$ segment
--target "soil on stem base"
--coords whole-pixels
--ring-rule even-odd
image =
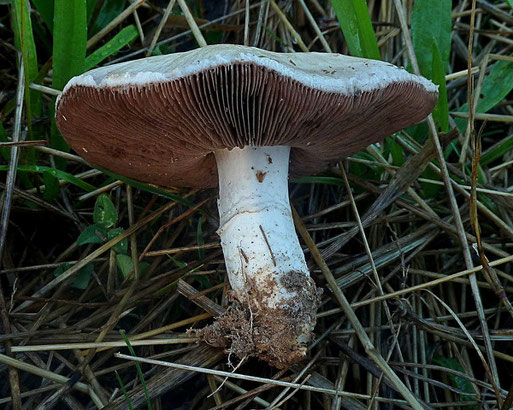
[[[245,294],[231,292],[232,306],[211,325],[194,331],[201,341],[213,346],[223,348],[227,354],[234,354],[239,358],[256,357],[278,368],[285,368],[304,359],[306,354],[306,345],[313,337],[313,330],[316,320],[316,312],[319,305],[322,291],[318,289],[311,278],[300,272],[291,271],[276,280],[268,280],[266,286],[257,285],[254,281],[248,280]],[[284,300],[280,306],[271,308],[265,302],[276,292],[283,288],[296,296]]]

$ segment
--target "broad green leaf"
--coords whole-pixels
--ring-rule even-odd
[[[119,242],[115,245],[114,245],[112,249],[116,252],[122,254],[127,254],[128,244],[128,242],[127,237]],[[114,228],[109,230],[107,233],[107,239],[110,240],[118,236],[124,232],[124,229],[121,227],[117,227],[119,228]]]
[[[116,257],[118,267],[124,278],[128,276],[133,269],[133,261],[131,257],[127,255],[121,254],[117,254]],[[139,271],[143,276],[147,272],[150,265],[146,262],[139,262]]]
[[[460,399],[463,401],[475,401],[477,398],[476,393],[472,387],[471,383],[466,379],[455,375],[450,373],[446,373],[453,387],[458,389],[465,394],[460,394]],[[451,358],[435,355],[433,358],[433,362],[439,365],[450,369],[455,370],[461,373],[465,373],[464,370],[456,358]],[[479,406],[467,406],[466,408],[470,410],[477,410]]]
[[[105,228],[110,228],[116,224],[118,219],[118,213],[114,205],[107,194],[102,194],[98,196],[96,201],[93,213],[93,217],[94,223]]]
[[[365,0],[331,0],[332,5],[337,17],[342,30],[350,52],[354,56],[380,60],[381,58],[368,10],[367,4]]]
[[[391,137],[385,139],[385,152],[390,154],[392,157],[392,164],[396,166],[402,166],[404,163],[404,151],[400,144],[396,142],[395,138]],[[385,154],[385,159],[387,156]]]
[[[443,186],[426,182],[419,182],[422,189],[424,199],[429,199],[434,198],[438,195],[440,191],[444,190]],[[441,181],[441,177],[437,174],[430,168],[427,166],[423,173],[421,174],[422,178],[429,179],[435,181]]]
[[[43,173],[47,172],[55,177],[66,181],[81,188],[86,191],[90,192],[96,189],[93,185],[81,180],[70,174],[64,171],[59,170],[49,167],[45,166],[33,165],[28,165],[24,166],[18,166],[18,172],[28,172]],[[0,171],[7,171],[7,165],[0,165]]]
[[[480,159],[480,165],[483,166],[487,165],[492,162],[501,157],[507,152],[513,150],[513,135],[510,135],[492,147],[483,154]]]
[[[513,62],[499,61],[493,65],[488,76],[486,76],[481,89],[480,98],[477,107],[477,111],[483,113],[488,111],[505,98],[513,89]]]
[[[118,268],[125,279],[128,276],[131,271],[133,267],[133,262],[131,257],[127,255],[121,254],[117,254],[116,257]]]
[[[411,24],[414,48],[421,73],[426,77],[432,79],[432,73],[433,49],[432,42],[434,38],[440,53],[440,58],[444,71],[448,66],[451,47],[452,15],[452,0],[438,0],[435,5],[432,0],[416,0],[412,11]]]
[[[512,10],[513,8],[513,0],[505,0],[508,5],[509,5]]]
[[[87,227],[82,231],[77,239],[76,243],[80,246],[80,245],[96,243],[102,243],[106,241],[107,237],[107,232],[105,228],[99,225],[95,224]]]
[[[513,63],[504,61],[499,61],[492,66],[489,75],[486,76],[483,82],[481,89],[480,98],[476,108],[476,112],[481,113],[485,113],[491,109],[505,98],[513,89]],[[455,122],[463,133],[467,125],[467,119],[459,118],[454,118]],[[459,110],[461,112],[468,112],[468,105],[464,103]]]
[[[115,53],[135,39],[138,35],[137,29],[134,25],[130,25],[123,29],[107,43],[95,51],[86,58],[85,65],[85,71],[89,70],[93,68],[100,63],[105,59],[111,55]]]
[[[89,284],[93,274],[94,268],[94,263],[89,263],[79,270],[76,274],[71,281],[71,286],[80,290],[86,289]],[[67,263],[62,263],[54,272],[54,276],[57,277],[66,271],[71,268],[71,264]]]
[[[45,187],[43,195],[43,198],[48,201],[54,201],[58,196],[60,187],[58,179],[55,176],[48,172],[43,172],[43,176]]]
[[[98,32],[106,26],[124,10],[126,4],[126,0],[105,0],[103,3],[101,8],[95,21],[90,34],[92,36]]]
[[[93,263],[89,263],[81,269],[79,271],[72,281],[70,285],[78,289],[86,289],[90,282],[92,278],[94,269],[94,265]]]
[[[54,0],[32,0],[32,2],[39,13],[42,19],[51,32],[53,30],[54,4]]]
[[[439,86],[438,92],[439,92],[437,103],[433,111],[433,116],[438,123],[442,131],[447,133],[449,126],[449,117],[447,96],[445,74],[443,65],[436,41],[433,38],[432,43],[432,55],[433,59],[432,64],[432,81]]]

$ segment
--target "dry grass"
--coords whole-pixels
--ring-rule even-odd
[[[12,150],[36,149],[38,165],[54,166],[54,158],[68,159],[67,172],[100,188],[89,193],[63,180],[59,196],[51,202],[43,197],[45,183],[38,173],[31,176],[33,188],[25,186],[15,161],[11,160],[2,186],[0,298],[0,374],[0,408],[102,408],[148,407],[148,396],[154,409],[261,408],[304,409],[425,408],[513,409],[513,280],[511,251],[513,244],[511,169],[513,152],[507,144],[512,137],[513,102],[510,94],[487,113],[475,112],[482,85],[496,61],[511,63],[513,11],[504,3],[454,1],[451,66],[446,78],[452,132],[442,134],[430,115],[423,128],[398,133],[392,141],[369,147],[365,153],[342,161],[322,178],[290,184],[294,218],[314,280],[325,289],[314,341],[305,362],[280,372],[255,359],[243,362],[201,344],[185,332],[190,327],[202,327],[226,309],[228,287],[218,241],[215,191],[172,191],[182,199],[176,201],[125,185],[89,168],[80,158],[43,145],[46,141],[27,141],[23,111],[24,80],[15,63],[16,55],[8,18],[0,18],[0,51],[4,88],[0,96],[1,116]],[[140,38],[112,58],[111,62],[143,57],[157,47],[166,52],[191,48],[215,41],[253,45],[276,50],[349,52],[329,2],[315,0],[246,2],[154,1],[133,1],[130,7],[88,41],[88,48],[101,44],[124,25],[136,23]],[[410,35],[412,1],[367,2],[383,59],[418,70]],[[91,224],[95,198],[106,191],[118,210],[122,234],[100,244],[76,245],[78,234]],[[127,238],[134,268],[121,276],[114,247]],[[92,263],[95,269],[85,290],[71,286],[72,277]],[[47,77],[31,88],[43,93],[46,105],[56,93]],[[139,373],[119,329],[125,329],[141,365]],[[495,152],[499,141],[507,147],[478,170],[479,157]],[[50,128],[49,117],[32,118],[44,137]],[[458,132],[454,118],[467,117],[469,127]],[[188,7],[203,4],[202,19],[193,17]],[[64,262],[71,264],[63,275],[56,277],[53,271]],[[174,6],[183,12],[164,21]],[[467,100],[471,109],[461,111]]]

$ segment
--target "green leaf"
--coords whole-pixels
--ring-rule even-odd
[[[127,255],[121,254],[116,255],[117,264],[124,278],[128,276],[133,269],[133,261],[131,257]],[[147,272],[150,265],[146,262],[139,262],[139,270],[142,276]]]
[[[97,4],[98,0],[87,0],[87,6],[86,4],[87,12],[87,20],[88,24],[89,24],[92,17]]]
[[[39,13],[42,19],[51,32],[53,28],[54,4],[54,0],[32,0],[32,2]]]
[[[138,35],[137,29],[134,25],[130,25],[123,29],[107,43],[100,48],[95,51],[86,58],[85,65],[85,71],[89,70],[93,68],[105,59],[111,55],[115,53],[135,39]]]
[[[83,290],[87,288],[93,275],[94,267],[94,263],[89,263],[79,270],[76,274],[71,281],[71,286],[75,288]],[[57,277],[66,271],[71,268],[71,264],[67,263],[62,263],[54,272],[54,276]]]
[[[493,65],[488,76],[486,76],[481,89],[480,98],[477,107],[478,112],[483,113],[488,111],[504,99],[513,89],[513,62],[499,61]]]
[[[18,166],[18,172],[22,172],[49,173],[55,177],[66,181],[81,188],[86,191],[90,192],[96,189],[93,185],[81,180],[70,174],[64,171],[59,170],[49,167],[45,166],[33,165],[27,165],[25,166]],[[0,171],[6,171],[8,167],[5,165],[0,165]]]
[[[508,5],[509,5],[512,10],[513,8],[513,0],[505,0]]]
[[[404,151],[400,144],[396,142],[395,138],[391,137],[385,139],[385,152],[389,152],[392,157],[392,164],[401,167],[404,163]]]
[[[448,66],[451,47],[452,15],[452,0],[438,0],[435,6],[431,0],[415,0],[412,13],[411,23],[413,42],[415,52],[421,73],[426,77],[432,79],[432,73],[433,49],[432,42],[434,38],[440,54],[440,60],[444,69]]]
[[[32,134],[32,115],[40,116],[42,112],[42,97],[41,93],[34,90],[29,90],[29,84],[34,81],[38,74],[38,66],[36,49],[28,4],[28,0],[12,0],[12,27],[14,32],[15,44],[21,50],[23,58],[25,74],[25,106],[27,121],[29,129],[29,134]]]
[[[86,51],[87,36],[86,13],[86,0],[55,0],[54,5],[53,50],[53,78],[52,87],[58,90],[62,90],[66,84],[71,78],[84,72]],[[53,104],[50,113],[52,119],[50,143],[51,147],[65,152],[69,152],[69,146],[59,132],[55,124],[55,118]],[[61,158],[55,158],[56,166],[60,169],[65,169],[67,161]]]
[[[126,278],[132,270],[133,268],[133,262],[131,257],[127,255],[121,254],[117,254],[116,257],[118,267],[124,278]]]
[[[438,195],[440,191],[444,190],[444,187],[440,185],[426,182],[421,182],[420,185],[422,189],[424,199],[430,199],[434,198]],[[441,177],[437,174],[430,168],[426,167],[422,174],[421,173],[422,178],[428,179],[436,181],[441,181]]]
[[[106,26],[124,10],[126,2],[126,0],[105,0],[102,5],[91,31],[90,35],[94,35]]]
[[[126,237],[111,248],[118,253],[123,254],[127,254],[128,245],[128,241]],[[109,241],[114,238],[118,236],[124,232],[124,229],[121,227],[117,227],[119,228],[114,228],[109,230],[107,233],[107,238]]]
[[[485,113],[491,109],[505,98],[513,89],[513,62],[499,61],[492,66],[489,75],[486,76],[483,82],[481,89],[480,98],[477,105],[476,110],[477,113]],[[463,118],[455,118],[454,120],[461,132],[465,132],[467,126],[468,120]],[[468,112],[468,104],[463,104],[459,110],[461,112]]]
[[[62,90],[65,85],[71,78],[84,72],[86,51],[87,36],[86,17],[86,0],[55,0],[53,40],[53,88]]]
[[[480,165],[483,166],[487,165],[495,160],[500,158],[507,152],[513,150],[513,135],[510,135],[492,147],[483,154],[480,159]]]
[[[437,103],[433,111],[433,116],[438,123],[443,132],[447,132],[449,127],[449,116],[447,95],[446,86],[445,73],[443,65],[437,44],[434,38],[432,40],[432,81],[439,86],[438,92],[439,92]]]
[[[453,387],[454,387],[465,393],[460,395],[460,399],[463,401],[473,401],[477,399],[476,394],[471,384],[467,379],[448,373],[447,375]],[[457,359],[451,358],[435,355],[433,358],[433,362],[443,367],[457,371],[461,373],[465,373],[463,368]],[[477,410],[479,406],[468,406],[467,409],[473,410]]]
[[[381,58],[368,10],[367,3],[363,0],[331,0],[332,5],[337,17],[342,30],[350,52],[354,56],[380,60]]]
[[[85,228],[78,237],[76,242],[78,246],[86,244],[99,243],[103,243],[109,237],[105,228],[99,225],[92,225]]]
[[[105,228],[109,228],[117,224],[118,217],[118,213],[115,206],[110,199],[108,195],[102,194],[98,196],[96,201],[93,213],[93,217],[94,223]]]
[[[71,287],[72,286],[78,289],[86,289],[89,284],[91,279],[93,275],[94,268],[94,264],[93,263],[89,263],[79,270],[77,274],[74,278],[71,283]]]
[[[45,187],[43,195],[43,198],[48,201],[54,201],[58,196],[60,187],[58,179],[53,175],[49,172],[43,172],[43,176]]]

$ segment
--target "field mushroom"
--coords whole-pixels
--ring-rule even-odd
[[[293,176],[317,173],[327,165],[422,119],[433,109],[437,98],[437,88],[431,82],[388,63],[325,53],[278,53],[236,45],[214,45],[187,52],[147,58],[96,69],[74,78],[67,84],[56,104],[56,120],[59,129],[72,148],[90,163],[128,177],[158,185],[205,188],[219,186],[220,237],[232,292],[233,306],[212,325],[198,332],[202,339],[240,357],[256,356],[278,367],[288,366],[303,358],[315,324],[320,293],[310,276],[292,221],[288,193],[289,164]]]

